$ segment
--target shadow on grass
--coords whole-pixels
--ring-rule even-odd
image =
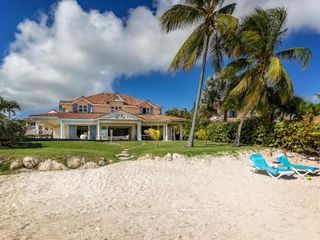
[[[43,148],[43,144],[41,143],[27,142],[24,142],[20,143],[14,146],[10,147],[0,147],[1,150],[1,148],[4,149],[28,149],[32,148],[30,149],[37,148]]]

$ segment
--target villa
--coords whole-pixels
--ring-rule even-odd
[[[34,136],[40,137],[43,130],[51,132],[53,138],[62,139],[115,140],[148,140],[149,138],[144,131],[150,128],[160,129],[162,140],[178,140],[183,138],[182,124],[186,119],[175,117],[162,115],[162,106],[155,104],[149,100],[143,100],[120,93],[99,93],[99,94],[88,96],[82,96],[72,100],[60,101],[59,107],[59,111],[53,109],[45,113],[33,115],[29,117],[34,123]]]

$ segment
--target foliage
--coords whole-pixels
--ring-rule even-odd
[[[205,145],[209,139],[209,131],[206,129],[201,129],[199,130],[195,133],[195,135],[196,137],[201,140],[204,140]]]
[[[150,136],[152,140],[156,141],[156,145],[158,148],[158,143],[160,139],[161,135],[160,130],[155,129],[151,128],[148,128],[150,129],[143,131]]]
[[[239,21],[234,17],[232,15],[236,5],[235,3],[223,6],[224,0],[186,0],[181,3],[173,6],[162,15],[160,19],[162,27],[166,32],[170,32],[179,29],[187,27],[196,27],[179,49],[172,61],[169,68],[175,71],[179,69],[190,70],[194,66],[198,59],[202,57],[201,71],[199,80],[197,93],[189,137],[188,136],[187,146],[192,148],[198,113],[202,91],[203,84],[206,65],[208,54],[210,55],[215,70],[220,72],[222,65],[223,55],[225,51],[225,46],[230,38],[236,30]]]
[[[8,112],[8,118],[11,119],[11,114],[16,115],[16,110],[21,110],[21,109],[19,105],[16,101],[8,101],[3,98],[0,95],[0,113],[1,115],[0,118],[4,118],[2,117],[5,115],[1,114],[1,112],[4,111]]]
[[[25,127],[24,129],[25,124],[24,121],[14,121],[6,119],[0,119],[0,146],[13,146],[23,139],[24,137],[25,131]]]
[[[270,87],[277,94],[279,105],[285,105],[293,96],[293,86],[292,81],[283,64],[282,60],[286,61],[290,60],[298,62],[306,69],[311,57],[311,53],[309,49],[303,48],[290,48],[279,52],[277,48],[281,45],[283,37],[286,31],[286,25],[287,13],[285,9],[281,8],[277,8],[265,10],[258,8],[252,13],[244,17],[238,29],[236,36],[230,44],[232,60],[220,73],[220,77],[224,79],[231,78],[235,85],[229,92],[226,101],[231,97],[241,99],[241,109],[245,115],[255,110],[264,113],[268,111],[270,106]],[[240,145],[241,125],[240,123],[235,145]]]
[[[249,119],[244,121],[243,128],[243,133],[241,137],[241,142],[245,144],[256,145],[260,145],[272,147],[277,147],[286,149],[301,153],[320,155],[320,126],[308,121],[291,121],[271,122],[267,120],[259,118]],[[236,134],[237,129],[239,122],[213,122],[208,127],[210,140],[216,142],[232,143]]]
[[[244,122],[243,129],[243,133],[241,137],[241,141],[243,144],[260,145],[268,145],[270,136],[272,132],[272,123],[264,119],[258,118],[248,119]],[[236,135],[237,129],[239,122],[214,122],[209,125],[210,139],[215,142],[221,142],[232,143]]]
[[[191,129],[191,125],[192,111],[189,111],[185,108],[180,109],[176,108],[174,108],[167,110],[165,113],[166,115],[171,116],[184,118],[187,120],[182,124],[183,132],[183,138],[186,139],[189,137],[190,129]]]
[[[274,141],[273,143],[275,147],[279,147],[284,148],[300,153],[315,154],[320,155],[320,126],[307,121],[293,121],[289,122],[280,122],[275,124],[274,133]]]

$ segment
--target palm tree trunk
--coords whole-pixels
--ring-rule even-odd
[[[8,114],[8,118],[10,121],[11,117],[11,111],[9,109]]]
[[[202,67],[198,85],[198,88],[196,101],[193,113],[192,123],[190,133],[187,142],[186,146],[189,147],[193,147],[194,143],[194,136],[195,132],[196,122],[201,96],[203,84],[207,58],[209,41],[210,39],[208,35],[207,34],[206,39],[205,48],[202,61]]]
[[[240,145],[241,134],[244,121],[247,114],[244,114],[242,118],[241,119],[240,124],[239,122],[237,133],[236,138],[234,142],[234,146],[239,147]]]
[[[224,114],[223,121],[226,122],[227,122],[228,117],[227,113],[228,113],[227,109],[225,112],[224,110]]]

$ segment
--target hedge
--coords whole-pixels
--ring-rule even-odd
[[[320,126],[309,121],[287,121],[272,123],[263,119],[256,118],[246,120],[244,123],[241,136],[241,144],[260,145],[271,147],[283,148],[300,153],[315,155],[320,155]],[[235,138],[239,122],[213,122],[208,125],[207,129],[209,132],[209,139],[214,142],[233,143]]]
[[[3,146],[12,146],[16,144],[20,141],[23,140],[25,133],[25,125],[23,121],[17,121],[5,119],[0,119],[0,147]]]

